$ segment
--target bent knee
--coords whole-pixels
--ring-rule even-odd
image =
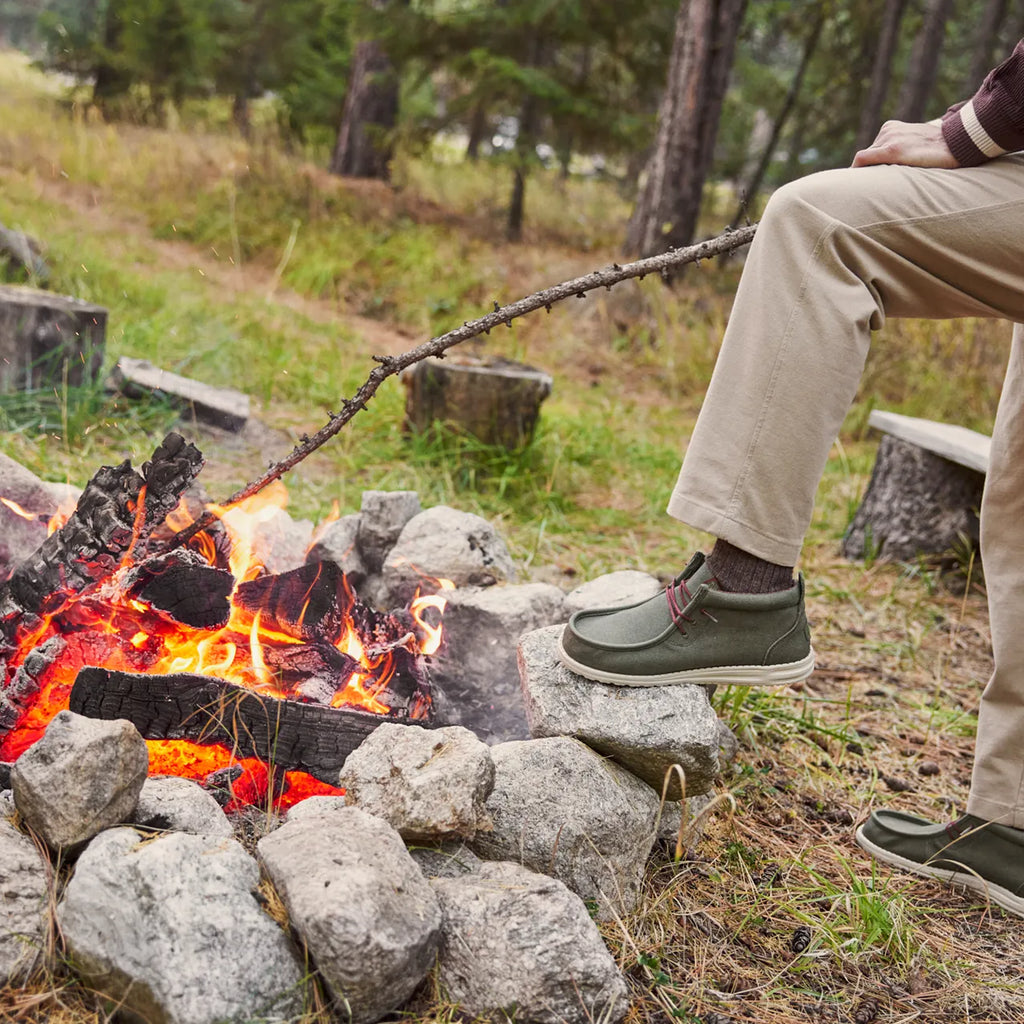
[[[857,175],[851,177],[850,169],[842,169],[821,171],[792,181],[782,186],[773,193],[769,200],[764,213],[765,219],[779,216],[792,217],[798,210],[804,213],[815,212],[829,220],[845,221],[849,212],[857,206],[856,194],[862,182],[857,180]]]

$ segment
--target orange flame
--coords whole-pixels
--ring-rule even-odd
[[[145,519],[145,490],[134,508],[133,537],[119,567],[100,583],[80,594],[70,595],[62,607],[19,638],[18,652],[8,660],[8,672],[17,669],[28,653],[59,633],[67,649],[41,679],[41,688],[12,731],[0,738],[0,760],[13,761],[39,737],[55,713],[65,707],[79,669],[101,658],[103,666],[115,671],[162,673],[193,673],[216,677],[279,699],[295,695],[277,667],[283,652],[306,642],[259,611],[253,613],[234,600],[241,583],[259,578],[265,571],[258,555],[257,529],[287,504],[285,487],[279,483],[267,492],[229,509],[210,506],[231,542],[227,557],[234,580],[227,624],[209,629],[186,627],[130,593],[134,555]],[[333,644],[342,657],[339,663],[352,666],[328,702],[335,707],[355,707],[384,716],[391,710],[384,694],[396,671],[396,652],[403,650],[414,656],[435,654],[442,639],[440,616],[447,602],[440,594],[417,595],[408,608],[416,627],[392,640],[361,636],[350,617]],[[240,760],[225,747],[176,741],[149,741],[152,773],[202,779],[219,768],[242,763],[247,781],[231,790],[239,800],[249,800],[241,790],[273,789],[273,781],[257,759]],[[340,792],[297,771],[286,774],[289,803],[313,793]],[[190,546],[212,564],[225,564],[214,537],[203,531]],[[166,526],[179,532],[194,520],[183,500],[166,519]],[[297,633],[302,631],[313,589],[313,583],[298,599]],[[455,586],[449,580],[431,580],[442,592]],[[412,716],[424,713],[425,705],[413,703]],[[7,499],[0,499],[19,514],[26,514]]]
[[[39,517],[35,514],[27,510],[11,499],[0,497],[0,502],[17,515],[29,521],[38,521]]]

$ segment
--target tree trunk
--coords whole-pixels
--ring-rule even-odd
[[[947,22],[952,12],[953,0],[928,0],[921,29],[914,43],[897,107],[899,120],[910,122],[921,122],[927,119],[928,105],[936,81],[940,56]]]
[[[469,127],[466,156],[468,160],[474,162],[478,159],[480,147],[486,136],[488,125],[486,108],[483,101],[479,101],[473,106]]]
[[[98,376],[104,355],[107,310],[103,307],[45,290],[22,286],[0,285],[0,392],[26,391],[43,388],[79,387],[93,383]]]
[[[501,358],[452,355],[445,358],[424,360],[407,369],[400,378],[406,389],[404,429],[418,433],[428,432],[436,423],[473,436],[485,444],[516,451],[531,441],[539,417],[541,405],[552,391],[552,376],[529,366]]]
[[[121,0],[110,0],[105,13],[102,45],[98,54],[94,71],[92,99],[94,103],[101,107],[110,100],[127,92],[131,82],[131,76],[113,63],[112,56],[118,50],[123,24]]]
[[[969,71],[962,92],[963,96],[971,96],[976,91],[995,62],[994,57],[1001,28],[1007,13],[1008,4],[1006,0],[988,0],[982,18],[978,31]]]
[[[526,181],[534,158],[540,119],[540,101],[536,94],[529,92],[524,99],[520,115],[514,155],[513,187],[510,199],[506,232],[507,240],[517,242],[521,240],[525,209],[525,197]],[[544,47],[539,37],[535,37],[531,46],[530,66],[536,68],[543,67],[545,62]]]
[[[232,120],[240,135],[247,141],[251,139],[251,124],[249,95],[248,88],[235,93],[232,106]]]
[[[978,520],[976,511],[980,506],[985,474],[954,462],[917,445],[887,434],[882,438],[871,478],[861,504],[843,539],[842,548],[844,556],[850,559],[914,560],[920,554],[944,554],[966,539],[976,548],[978,542]]]
[[[824,25],[827,7],[823,6],[819,7],[817,15],[805,42],[800,64],[795,74],[782,106],[774,122],[768,142],[765,146],[758,163],[748,182],[742,190],[743,199],[734,216],[729,228],[735,228],[756,198],[785,126],[800,94],[807,69],[819,42]]]
[[[882,112],[891,80],[893,60],[899,40],[900,25],[906,9],[906,0],[886,0],[885,9],[867,96],[862,107],[854,149],[858,151],[868,147],[876,136],[882,121]]]
[[[398,75],[387,55],[375,40],[361,40],[355,47],[346,97],[336,145],[329,168],[330,172],[342,176],[377,178],[386,181],[390,180],[390,164],[393,153],[392,135],[398,115]]]
[[[627,231],[626,250],[644,257],[690,243],[696,230],[704,181],[711,163],[724,94],[731,70],[735,44],[745,8],[745,0],[683,0],[678,13],[667,84],[659,112],[657,138],[645,171],[645,180]]]

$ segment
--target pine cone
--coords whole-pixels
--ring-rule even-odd
[[[878,1001],[871,998],[865,998],[859,1002],[854,1012],[853,1017],[854,1024],[872,1024],[877,1020],[880,1008]]]
[[[809,947],[812,935],[811,929],[805,925],[801,925],[796,928],[791,938],[790,945],[791,950],[796,953],[802,953]]]
[[[734,1024],[734,1019],[718,1012],[713,1011],[704,1015],[701,1020],[702,1024]]]

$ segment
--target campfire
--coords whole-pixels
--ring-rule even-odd
[[[407,607],[384,614],[362,603],[335,562],[315,562],[282,574],[269,574],[253,552],[253,532],[264,516],[283,506],[283,486],[230,508],[204,507],[190,497],[190,487],[202,466],[201,453],[177,434],[170,434],[138,473],[128,462],[98,470],[71,514],[54,516],[44,545],[12,572],[0,589],[0,761],[13,761],[39,738],[54,714],[65,708],[91,717],[130,719],[148,741],[151,773],[185,776],[222,793],[228,808],[267,799],[285,807],[312,794],[333,793],[344,758],[382,721],[430,723],[432,705],[425,659],[440,648],[443,596],[417,594]],[[180,542],[203,513],[214,513],[214,524]],[[28,518],[35,514],[6,500],[9,509]]]

